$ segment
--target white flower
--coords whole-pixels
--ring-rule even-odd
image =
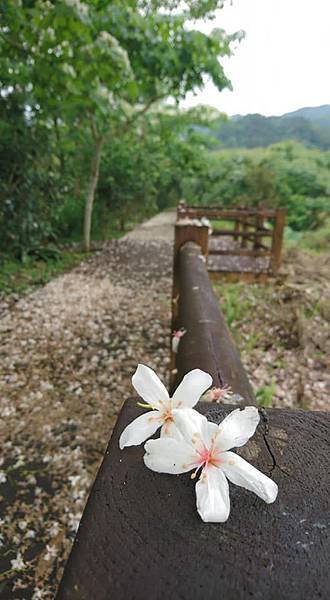
[[[69,476],[68,478],[71,485],[73,487],[78,483],[81,478],[81,475],[78,475],[74,476]]]
[[[226,384],[221,388],[217,388],[215,387],[208,391],[204,396],[207,401],[220,403],[222,400],[226,399],[232,395],[232,390],[230,386]]]
[[[69,527],[70,531],[72,531],[76,532],[79,526],[80,521],[81,517],[81,513],[75,514],[74,514],[70,512],[68,516],[69,517],[68,522]]]
[[[32,539],[36,537],[36,533],[33,529],[29,529],[28,531],[27,529],[26,536],[28,539]]]
[[[187,373],[171,399],[165,387],[153,370],[145,365],[139,364],[135,373],[132,378],[132,382],[135,389],[138,393],[152,410],[138,417],[124,429],[120,437],[119,445],[122,450],[125,446],[137,445],[143,442],[154,434],[160,426],[162,427],[161,436],[168,436],[175,435],[176,429],[173,422],[172,411],[174,409],[192,408],[198,401],[200,397],[212,383],[212,377],[208,374],[199,369],[195,369]]]
[[[4,471],[0,471],[0,484],[5,483],[7,480],[6,473]]]
[[[259,422],[259,415],[256,407],[247,407],[243,410],[237,409],[232,412],[218,425],[210,422],[203,416],[193,409],[173,410],[171,415],[182,438],[162,438],[155,440],[149,440],[145,445],[146,453],[144,457],[145,465],[153,471],[172,474],[179,474],[195,469],[195,473],[190,477],[195,478],[198,470],[202,469],[201,476],[196,485],[197,510],[204,522],[224,522],[229,518],[230,509],[229,488],[227,479],[233,483],[254,492],[267,503],[275,502],[278,490],[277,484],[239,456],[232,452],[227,452],[230,448],[243,446],[254,433]]]
[[[52,537],[53,537],[57,536],[60,530],[60,525],[58,522],[54,522],[47,530],[48,534]]]
[[[65,63],[62,65],[62,69],[64,73],[74,78],[78,77],[77,76],[75,69],[70,64],[66,63]]]
[[[65,2],[68,6],[73,8],[77,10],[78,14],[81,16],[87,16],[89,12],[89,8],[87,5],[83,3],[79,0],[65,0]]]
[[[57,548],[54,546],[48,545],[47,543],[46,548],[47,552],[46,553],[44,556],[44,560],[47,561],[49,561],[57,556]]]
[[[177,353],[178,351],[179,344],[182,337],[185,335],[186,331],[184,328],[181,328],[181,329],[177,331],[173,331],[172,336],[172,351],[173,353]]]
[[[18,552],[16,559],[11,560],[11,565],[12,569],[17,570],[21,570],[26,568],[26,566],[23,559],[22,560],[22,556],[20,552]]]
[[[10,407],[8,406],[3,408],[2,413],[3,417],[7,417],[10,416],[16,412],[16,409],[14,407]]]
[[[42,600],[45,596],[43,591],[39,588],[35,588],[32,598],[32,600]]]

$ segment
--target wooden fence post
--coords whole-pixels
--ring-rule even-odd
[[[249,230],[248,224],[247,222],[249,217],[245,216],[243,216],[242,219],[242,228],[243,234],[247,234]],[[248,240],[246,236],[243,236],[241,242],[241,247],[243,248],[247,247],[247,242]],[[243,207],[244,211],[246,208],[247,207]]]
[[[209,227],[206,225],[201,225],[183,224],[177,223],[175,226],[174,258],[175,259],[179,249],[183,245],[188,241],[192,241],[196,243],[200,246],[203,256],[207,257],[208,253],[208,243]]]
[[[239,235],[238,235],[240,231],[240,222],[239,218],[237,218],[235,219],[234,228],[234,233],[235,233],[234,237],[234,241],[237,241],[239,239]]]
[[[254,249],[256,249],[260,248],[260,244],[262,240],[261,236],[259,235],[264,227],[264,221],[265,219],[263,213],[263,206],[259,206],[261,207],[258,207],[258,212],[255,219],[255,230],[254,245]]]
[[[277,208],[276,210],[275,221],[272,240],[272,245],[271,250],[272,254],[270,264],[270,268],[273,275],[276,275],[279,269],[281,262],[283,240],[283,236],[285,223],[286,209],[284,208]]]

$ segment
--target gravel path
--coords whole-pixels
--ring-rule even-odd
[[[124,239],[146,241],[155,239],[170,242],[174,242],[174,227],[176,219],[176,211],[170,210],[159,214],[135,228],[135,229],[126,235]]]
[[[4,450],[0,465],[1,552],[0,572],[5,573],[0,588],[0,598],[53,598],[89,491],[122,403],[132,394],[131,377],[139,361],[151,365],[166,382],[169,358],[171,265],[173,215],[165,212],[121,240],[109,242],[103,251],[78,267],[31,294],[23,297],[13,306],[5,306],[0,321],[1,353],[0,375],[1,445]]]

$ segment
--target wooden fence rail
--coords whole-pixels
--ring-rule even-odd
[[[276,275],[280,267],[286,210],[283,208],[269,209],[264,206],[253,208],[242,207],[230,208],[195,206],[189,206],[181,200],[177,208],[177,222],[183,223],[185,219],[191,220],[205,217],[210,220],[212,227],[211,238],[232,238],[236,243],[227,249],[213,247],[209,249],[208,254],[218,256],[261,258],[268,259],[267,265],[263,270],[269,274]],[[217,220],[227,221],[234,224],[232,229],[226,229],[213,224]],[[212,269],[219,272],[228,271],[219,262],[217,268]],[[250,264],[252,270],[260,271],[260,264]],[[236,265],[237,273],[240,267]],[[264,242],[270,241],[269,246]],[[268,227],[264,226],[268,221]]]
[[[186,373],[193,368],[200,368],[211,374],[214,387],[229,385],[235,393],[241,396],[240,404],[255,404],[255,398],[231,335],[219,307],[219,303],[213,291],[200,247],[195,242],[188,242],[178,250],[174,260],[174,279],[176,283],[173,293],[174,298],[173,309],[173,329],[178,330],[183,328],[187,333],[181,338],[175,364],[175,388]],[[181,226],[177,226],[176,230],[178,235]]]
[[[262,410],[260,423],[253,439],[238,452],[267,475],[275,479],[279,487],[279,494],[275,504],[267,505],[250,492],[236,486],[230,487],[231,513],[228,522],[221,524],[208,524],[201,521],[195,509],[195,486],[188,474],[179,477],[151,472],[143,464],[143,447],[133,447],[119,451],[118,439],[125,426],[144,411],[132,399],[124,404],[85,509],[57,596],[58,600],[243,600],[253,598],[261,600],[315,598],[325,600],[329,599],[329,478],[328,465],[330,418],[329,413],[288,410]],[[254,402],[253,393],[211,288],[202,251],[196,244],[199,235],[195,230],[193,243],[177,243],[174,289],[174,323],[188,330],[180,341],[176,358],[176,384],[191,368],[200,367],[211,373],[215,386],[228,383],[250,403]],[[202,402],[196,408],[217,424],[235,407]]]
[[[259,208],[248,208],[244,207],[240,208],[225,208],[201,206],[192,206],[181,202],[178,206],[177,211],[177,216],[180,218],[200,218],[206,216],[210,219],[225,219],[230,218],[235,220],[238,218],[262,216],[265,218],[275,218],[277,209]]]

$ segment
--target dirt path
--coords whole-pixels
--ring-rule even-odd
[[[2,516],[0,542],[0,572],[5,574],[0,584],[0,598],[52,598],[70,548],[89,491],[122,403],[132,394],[131,377],[139,361],[154,368],[166,382],[168,367],[172,237],[174,216],[171,212],[156,217],[121,240],[108,243],[103,251],[70,272],[54,280],[44,287],[22,298],[0,318],[1,353],[0,374],[1,445],[3,452],[0,464],[0,512]]]
[[[159,214],[135,228],[133,231],[126,235],[124,239],[135,240],[140,240],[144,241],[157,239],[170,242],[174,242],[174,226],[176,219],[176,210],[171,210]]]

